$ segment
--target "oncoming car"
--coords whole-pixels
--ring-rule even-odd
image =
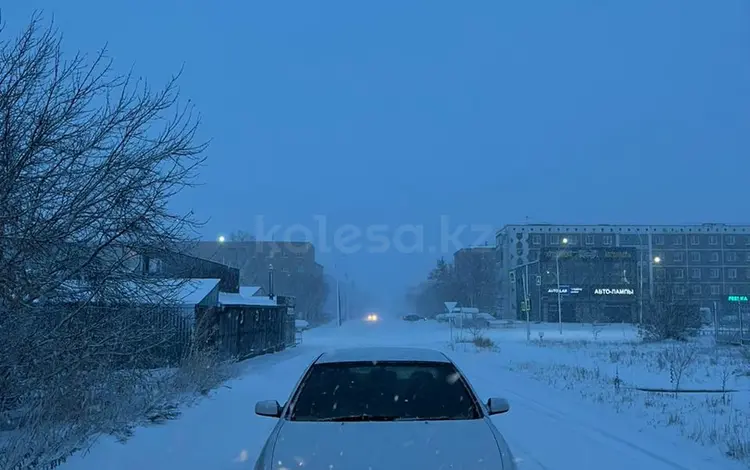
[[[367,315],[366,314],[365,321],[370,322],[376,322],[379,320],[379,316],[376,314],[372,313]]]
[[[344,349],[322,354],[306,370],[284,406],[274,400],[257,402],[255,409],[256,414],[279,419],[267,440],[255,464],[255,470],[278,470],[284,468],[401,470],[451,468],[458,469],[517,470],[514,458],[504,438],[492,422],[489,416],[507,412],[510,406],[504,398],[492,398],[483,404],[464,376],[446,355],[436,350],[413,348],[381,348]]]

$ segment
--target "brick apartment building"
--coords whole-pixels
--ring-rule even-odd
[[[551,281],[556,285],[558,280],[549,281],[549,273],[556,260],[539,262],[546,252],[624,248],[632,249],[636,259],[634,265],[627,268],[625,275],[631,285],[626,291],[634,302],[639,304],[669,289],[677,296],[684,296],[702,307],[721,312],[726,309],[728,295],[750,295],[750,226],[711,224],[672,226],[634,225],[570,225],[532,224],[526,225],[508,225],[496,232],[496,269],[497,283],[496,304],[498,312],[503,318],[526,318],[523,310],[523,288],[520,280],[527,271],[534,286],[531,290],[531,318],[544,319],[544,302],[539,287],[547,287]],[[571,279],[566,278],[566,269],[560,271],[560,285],[571,285]],[[547,300],[548,307],[556,311],[556,301]],[[603,292],[615,292],[602,285]],[[533,292],[536,288],[540,294],[535,297]],[[566,292],[566,300],[570,302],[570,295]]]
[[[454,254],[454,266],[456,277],[460,287],[461,298],[455,300],[465,307],[476,307],[485,312],[495,312],[495,280],[496,248],[492,246],[478,246],[459,249]]]
[[[323,278],[324,271],[323,266],[315,261],[315,247],[311,242],[256,241],[202,241],[190,247],[190,252],[194,256],[230,266],[239,269],[240,285],[262,286],[267,292],[269,288],[269,267],[273,265],[274,277],[274,294],[295,297],[298,311],[305,313],[309,310],[321,310],[325,297],[325,284]],[[309,312],[315,315],[321,312]]]

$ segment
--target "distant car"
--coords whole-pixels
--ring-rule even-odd
[[[376,322],[379,320],[379,316],[376,314],[372,313],[367,315],[366,314],[365,321],[370,322]]]
[[[322,354],[308,367],[284,406],[274,400],[258,402],[255,407],[256,415],[280,418],[267,440],[255,464],[256,470],[287,468],[323,469],[378,468],[398,470],[419,468],[490,469],[517,470],[515,460],[507,443],[489,417],[509,411],[509,404],[504,398],[492,398],[482,403],[468,381],[451,360],[441,352],[429,349],[380,347],[345,349]]]
[[[408,321],[414,322],[418,321],[422,321],[426,320],[426,318],[416,314],[409,314],[402,317],[403,320]]]

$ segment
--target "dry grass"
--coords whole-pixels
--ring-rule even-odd
[[[749,360],[745,357],[747,350],[713,347],[694,343],[640,344],[598,344],[590,342],[557,343],[537,342],[537,347],[569,349],[589,358],[588,365],[572,365],[564,363],[564,358],[555,363],[521,362],[512,365],[511,369],[522,371],[556,389],[575,392],[585,399],[611,407],[617,412],[637,416],[651,426],[675,428],[681,435],[706,446],[719,447],[727,457],[750,463],[750,405],[747,398],[729,391],[732,385],[740,385],[747,375]],[[635,389],[646,385],[634,381],[644,376],[669,381],[672,393],[648,393]],[[703,388],[714,388],[720,391],[715,394],[691,394],[677,393],[687,382],[703,384]]]

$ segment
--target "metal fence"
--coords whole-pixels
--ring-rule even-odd
[[[108,362],[113,369],[130,368],[157,368],[178,366],[188,356],[202,350],[211,350],[218,353],[221,358],[241,360],[258,355],[282,350],[295,345],[293,309],[291,319],[286,305],[270,306],[234,306],[221,308],[216,306],[146,306],[90,304],[84,305],[68,304],[48,307],[37,316],[43,324],[35,322],[29,326],[40,329],[42,337],[46,329],[66,343],[69,338],[80,340],[80,345],[70,344],[71,350],[98,348],[97,354]]]
[[[211,313],[217,319],[215,343],[221,356],[241,360],[263,354],[280,351],[289,346],[289,323],[285,308],[274,306],[232,306],[223,308],[218,312]],[[293,323],[290,334],[294,334]]]
[[[734,303],[730,303],[727,307],[716,313],[713,325],[713,333],[717,343],[725,344],[746,345],[750,345],[750,303],[746,302],[738,302]]]

